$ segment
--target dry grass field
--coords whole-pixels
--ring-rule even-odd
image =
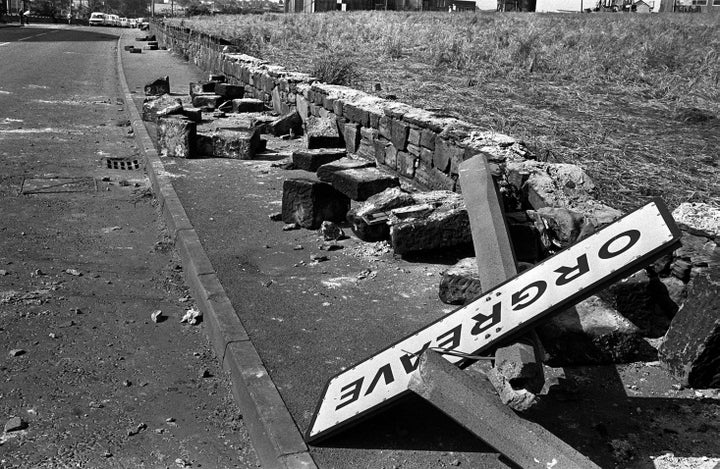
[[[169,21],[232,40],[243,52],[301,71],[430,110],[520,138],[540,160],[580,164],[598,185],[597,198],[624,211],[640,205],[653,196],[662,196],[672,208],[685,201],[699,201],[720,205],[720,183],[718,164],[720,144],[720,21],[703,15],[447,13],[371,12],[200,17]]]

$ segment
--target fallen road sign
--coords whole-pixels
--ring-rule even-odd
[[[542,318],[577,303],[604,286],[644,266],[677,244],[682,235],[661,199],[657,199],[552,257],[499,285],[474,301],[454,311],[330,379],[326,385],[306,435],[307,442],[315,442],[327,436],[408,393],[410,377],[418,367],[420,354],[432,347],[457,353],[445,355],[446,360],[461,366],[468,360],[456,354],[477,355],[500,341],[521,333]]]

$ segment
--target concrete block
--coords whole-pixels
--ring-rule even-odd
[[[338,148],[343,146],[335,119],[329,118],[322,118],[311,116],[305,121],[305,131],[308,149],[325,148]]]
[[[323,165],[317,169],[317,177],[322,181],[331,183],[333,179],[333,174],[338,171],[350,169],[357,169],[373,167],[373,163],[366,161],[348,158],[346,157]]]
[[[336,190],[331,185],[313,179],[303,178],[293,178],[284,181],[282,203],[282,220],[286,223],[296,223],[302,227],[309,229],[319,229],[323,221],[343,222],[350,207],[350,200],[344,195]]]
[[[231,84],[225,83],[217,83],[214,89],[214,93],[221,96],[226,100],[241,99],[244,97],[244,86],[240,85]]]
[[[239,99],[232,99],[232,112],[237,113],[242,113],[263,112],[265,109],[265,104],[262,100],[254,98],[243,98]]]
[[[147,98],[143,104],[142,120],[150,122],[156,122],[158,118],[174,114],[179,114],[182,112],[183,106],[180,98],[169,95],[163,95],[156,98]]]
[[[333,187],[353,200],[362,201],[391,187],[400,187],[399,179],[395,176],[383,172],[373,167],[358,169],[347,169],[335,172],[332,177],[331,183]]]
[[[316,172],[322,166],[332,162],[346,157],[346,151],[343,149],[330,149],[320,148],[322,149],[304,150],[297,150],[292,152],[292,160],[295,167],[299,169],[312,172]]]
[[[286,114],[278,117],[267,124],[266,129],[269,133],[275,136],[279,136],[288,135],[297,136],[302,134],[302,120],[296,110],[292,110]]]
[[[255,129],[218,129],[212,134],[213,156],[221,158],[228,158],[246,160],[253,159],[260,146],[260,141],[259,132]]]
[[[170,85],[168,76],[164,76],[151,81],[144,85],[144,92],[146,96],[159,96],[170,93]]]
[[[158,118],[157,133],[158,144],[161,154],[169,157],[190,158],[193,156],[195,143],[196,129],[196,123],[182,116],[170,116]]]
[[[207,93],[203,94],[196,94],[192,99],[192,105],[197,108],[208,111],[215,110],[224,100],[221,96],[214,94]]]
[[[720,268],[716,265],[698,274],[693,280],[687,298],[673,319],[659,350],[659,357],[664,367],[688,386],[695,388],[720,388],[720,312]]]

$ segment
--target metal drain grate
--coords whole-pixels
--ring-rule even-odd
[[[107,169],[120,170],[137,170],[141,169],[141,165],[140,161],[136,159],[122,158],[105,158],[106,164]]]

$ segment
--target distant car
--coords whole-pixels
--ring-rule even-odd
[[[138,28],[141,30],[148,30],[149,28],[149,22],[147,18],[138,18]]]
[[[120,25],[120,19],[118,15],[112,14],[107,15],[108,18],[107,25],[110,26],[116,27]]]
[[[128,18],[124,17],[120,17],[122,18],[119,18],[119,23],[120,27],[126,28],[129,27],[129,22]]]
[[[137,20],[136,18],[130,18],[128,21],[130,29],[131,28],[137,28],[138,25]]]
[[[90,16],[89,21],[89,25],[92,26],[104,26],[106,23],[106,16],[104,13],[98,12],[93,12]]]

